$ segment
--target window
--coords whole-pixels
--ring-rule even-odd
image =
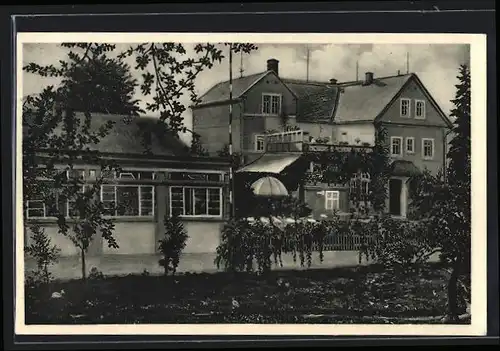
[[[424,119],[425,119],[425,101],[421,100],[416,100],[415,103],[415,118]]]
[[[73,170],[68,170],[66,171],[66,175],[67,179],[73,179],[84,180],[85,178],[85,170],[75,169],[71,169]]]
[[[140,179],[146,179],[150,180],[155,179],[155,173],[151,171],[142,171],[128,170],[124,169],[123,171],[119,173],[118,178],[121,179],[131,179],[135,180]]]
[[[279,94],[263,94],[262,109],[262,113],[265,114],[271,114],[276,115],[281,113],[281,95]]]
[[[427,138],[423,138],[422,141],[422,148],[423,158],[426,159],[432,159],[434,156],[434,139]]]
[[[339,208],[339,191],[325,191],[325,209],[328,210],[338,210]]]
[[[75,197],[67,200],[66,212],[66,216],[69,217],[78,217],[80,213],[79,208],[77,204],[78,200],[78,197],[82,195],[79,194],[84,194],[87,190],[88,192],[89,186],[84,186],[80,187],[75,195]]]
[[[400,113],[401,117],[409,117],[410,107],[411,101],[410,99],[402,98],[400,101]]]
[[[265,137],[262,135],[256,135],[255,138],[255,151],[264,151],[265,149]]]
[[[171,215],[190,216],[205,216],[220,217],[222,214],[222,188],[190,187],[170,187],[170,211]]]
[[[55,190],[54,192],[53,186],[51,181],[43,181],[38,188],[37,186],[38,195],[32,196],[34,197],[28,200],[27,199],[25,211],[26,218],[53,218],[58,215],[59,205],[59,197]]]
[[[409,154],[413,154],[415,151],[415,139],[412,137],[407,137],[406,140],[406,152]]]
[[[154,216],[154,186],[144,185],[102,185],[100,196],[105,208],[105,214],[112,216]]]
[[[369,195],[369,185],[371,180],[370,177],[369,173],[364,173],[359,172],[357,175],[351,178],[349,186],[350,186],[350,190],[351,194]]]
[[[221,173],[189,172],[169,172],[167,176],[169,180],[174,180],[178,181],[185,180],[194,180],[212,182],[218,182],[223,181],[223,177]]]
[[[89,177],[92,178],[96,178],[96,170],[89,170]]]
[[[402,143],[403,138],[401,137],[391,137],[391,155],[394,156],[402,156]]]

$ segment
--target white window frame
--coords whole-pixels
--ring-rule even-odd
[[[266,139],[265,136],[261,134],[257,134],[256,136],[255,134],[254,146],[254,150],[258,152],[262,152],[265,151],[266,145],[265,147],[265,143]],[[262,139],[262,149],[259,149],[258,144],[259,146],[259,140]]]
[[[425,119],[426,117],[426,104],[425,100],[415,100],[415,119]],[[417,108],[417,107],[419,103],[422,104],[421,107],[421,115],[417,114],[418,109]]]
[[[276,115],[280,115],[282,110],[282,95],[278,93],[262,93],[262,107],[261,111],[263,115],[271,115],[275,116]],[[274,114],[272,110],[273,102],[273,97],[278,97],[278,111]],[[270,98],[269,105],[269,112],[265,112],[264,98],[268,96]]]
[[[425,160],[431,160],[434,158],[435,152],[435,142],[433,138],[422,138],[422,158]],[[425,143],[426,141],[430,141],[432,146],[432,155],[430,156],[426,156],[425,153]]]
[[[44,201],[45,200],[27,200],[26,211],[26,217],[30,219],[47,218],[46,213],[47,212],[46,205]],[[31,216],[30,214],[30,210],[33,211],[43,211],[43,215],[41,216]],[[30,208],[30,203],[40,203],[42,204],[42,208]]]
[[[403,137],[397,136],[392,136],[390,139],[391,143],[390,146],[391,156],[396,157],[402,157],[403,155],[403,147],[404,149]],[[398,154],[393,153],[393,141],[397,139],[400,140],[400,153]]]
[[[117,206],[117,197],[118,199],[117,190],[118,187],[133,187],[137,188],[138,198],[138,215],[119,215],[117,212],[117,208],[114,215],[107,215],[104,217],[111,218],[123,218],[132,217],[149,218],[154,217],[155,213],[156,200],[155,195],[155,185],[145,185],[123,184],[102,184],[100,190],[99,198],[102,203],[106,203],[111,201],[103,201],[103,187],[114,187],[114,199],[113,203]],[[151,200],[152,206],[152,214],[144,215],[141,214],[142,210],[141,198],[142,188],[152,188],[152,196]]]
[[[407,137],[405,143],[405,150],[407,154],[414,154],[415,152],[415,138],[413,137]],[[410,151],[408,148],[408,141],[412,140],[412,148]]]
[[[184,218],[223,218],[223,198],[222,187],[204,186],[193,186],[188,185],[184,186],[169,186],[169,212],[171,217],[173,215],[172,200],[172,189],[182,189],[182,194],[183,214],[179,215],[179,217]],[[207,193],[207,214],[195,215],[185,215],[185,188],[194,189],[205,189]],[[209,202],[209,189],[215,189],[219,190],[219,215],[212,215],[208,214]],[[193,206],[195,201],[192,201]],[[194,190],[192,193],[194,197]]]
[[[411,104],[411,99],[407,98],[401,98],[400,101],[400,117],[405,118],[410,118]],[[403,113],[403,102],[408,102],[408,104],[406,112],[407,112],[405,116]]]
[[[339,210],[340,208],[340,192],[337,190],[328,190],[326,191],[325,192],[325,210]]]

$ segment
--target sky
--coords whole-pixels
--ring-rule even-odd
[[[408,52],[409,71],[417,75],[447,115],[452,107],[451,101],[455,95],[459,65],[470,63],[469,45],[463,44],[314,44],[255,44],[259,47],[257,51],[242,56],[235,54],[233,62],[233,77],[240,77],[240,67],[244,70],[244,75],[266,71],[266,62],[270,57],[279,60],[279,75],[285,78],[306,79],[307,66],[306,53],[308,47],[310,52],[309,67],[309,80],[326,81],[334,77],[338,82],[356,80],[356,62],[358,62],[360,80],[366,71],[373,72],[375,77],[394,75],[399,72],[406,73]],[[65,60],[68,50],[55,43],[24,43],[22,65],[35,62],[41,65],[53,64],[58,65],[59,60]],[[218,82],[229,79],[228,61],[225,59],[211,69],[201,72],[196,80],[196,89],[198,94],[202,94]],[[39,93],[46,85],[57,85],[59,80],[52,78],[45,78],[29,73],[23,73],[23,96]],[[143,108],[151,97],[144,97],[138,89],[136,94]],[[184,122],[187,127],[192,128],[190,109],[184,114]],[[116,52],[120,52],[135,44],[117,44]],[[186,56],[193,54],[193,44],[185,44],[187,51]],[[189,99],[187,95],[180,100],[189,106]],[[132,68],[132,74],[139,78],[140,74]],[[189,135],[184,135],[183,139],[189,142]],[[129,59],[129,63],[134,66],[133,59]]]

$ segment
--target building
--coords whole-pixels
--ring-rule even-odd
[[[105,184],[101,186],[100,199],[104,204],[123,203],[128,205],[122,209],[113,209],[106,215],[114,219],[114,237],[119,245],[118,249],[108,248],[107,242],[97,235],[89,248],[88,255],[115,254],[152,254],[157,252],[158,241],[164,234],[164,216],[176,212],[181,215],[189,237],[184,253],[214,252],[219,243],[219,238],[222,224],[227,217],[227,173],[230,165],[227,159],[212,157],[194,157],[189,154],[189,148],[178,138],[168,134],[158,132],[160,127],[156,118],[140,117],[127,121],[124,116],[92,114],[92,122],[97,127],[109,121],[115,122],[111,132],[91,148],[101,152],[103,159],[116,161],[121,168],[120,172],[107,175]],[[58,225],[51,209],[57,208],[59,212],[70,214],[72,208],[69,202],[61,200],[54,204],[47,203],[47,199],[39,197],[28,200],[25,206],[26,222],[28,226],[35,224],[41,225],[52,240],[62,251],[62,255],[77,255],[78,251],[70,240],[58,233]],[[73,167],[75,175],[82,178],[86,184],[101,176],[99,165],[80,162]],[[145,155],[141,137],[146,133],[151,142],[151,152]],[[38,150],[37,155],[39,161],[42,166],[47,156],[47,150]],[[25,240],[29,240],[29,233],[25,230]],[[25,132],[29,125],[23,125]],[[66,167],[62,164],[56,167]]]
[[[233,150],[242,154],[243,166],[238,173],[274,174],[293,173],[307,169],[309,165],[300,164],[300,154],[304,152],[304,145],[318,142],[367,148],[374,145],[377,125],[386,128],[392,163],[392,176],[388,185],[389,193],[387,208],[395,216],[406,217],[408,205],[408,180],[410,176],[426,168],[435,173],[444,166],[447,140],[446,135],[451,126],[450,121],[415,73],[378,77],[367,71],[363,80],[341,83],[334,79],[324,82],[315,82],[287,79],[280,76],[278,59],[268,59],[266,71],[232,80],[233,100],[229,101],[229,81],[216,84],[203,95],[199,104],[192,106],[193,116],[193,131],[200,135],[203,146],[213,154],[228,144],[229,105],[232,104],[233,117],[232,130]],[[313,209],[315,215],[330,214],[334,209],[349,212],[349,192],[352,186],[359,186],[368,191],[369,174],[362,174],[348,184],[306,184],[297,191]]]

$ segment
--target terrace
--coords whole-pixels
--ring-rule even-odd
[[[334,149],[338,151],[348,152],[353,149],[365,149],[369,152],[372,150],[373,146],[365,144],[349,144],[346,142],[333,142],[329,141],[325,142],[317,142],[307,131],[301,130],[292,130],[294,131],[289,131],[267,134],[265,137],[265,149],[267,153],[296,153],[319,152],[332,152]]]

